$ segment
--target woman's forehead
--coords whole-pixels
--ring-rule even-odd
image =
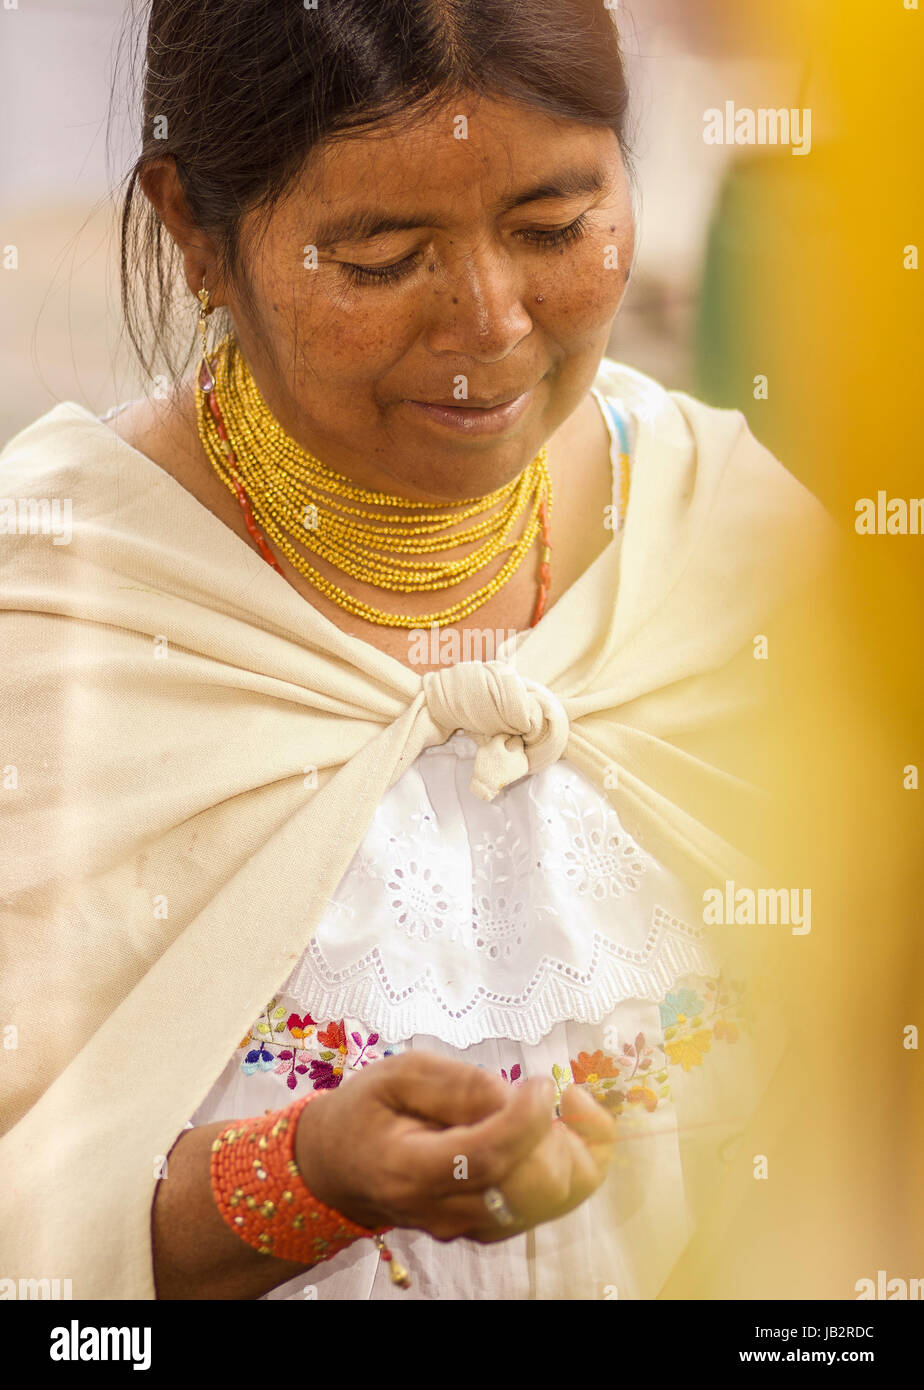
[[[347,230],[369,233],[360,215],[353,228],[340,227],[341,218],[364,206],[412,207],[415,212],[452,208],[462,199],[474,198],[502,209],[542,197],[555,198],[593,194],[610,184],[621,161],[619,142],[612,130],[554,117],[518,103],[497,101],[480,103],[455,101],[433,111],[406,128],[395,122],[329,139],[316,148],[295,184],[302,210],[306,203],[324,212],[327,240],[343,238]],[[437,218],[425,217],[428,226]]]

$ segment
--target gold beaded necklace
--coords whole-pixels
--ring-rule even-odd
[[[551,485],[545,446],[517,478],[484,497],[467,498],[437,510],[428,504],[359,488],[298,445],[274,420],[232,335],[227,336],[210,357],[203,351],[196,392],[198,434],[215,472],[241,503],[247,524],[266,561],[279,568],[259,527],[312,585],[346,611],[380,625],[407,629],[460,622],[497,593],[516,571],[541,531],[540,591],[533,626],[543,614],[549,586]],[[505,551],[510,554],[494,578],[464,599],[436,612],[411,616],[381,610],[359,600],[322,575],[296,547],[296,540],[304,550],[327,561],[347,576],[392,593],[445,590],[478,573]],[[474,541],[475,549],[461,559],[433,559],[425,557]],[[528,523],[517,541],[508,539],[527,508]],[[391,508],[391,514],[369,511],[368,507]],[[208,313],[206,290],[199,296]]]

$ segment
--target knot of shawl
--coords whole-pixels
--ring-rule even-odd
[[[569,718],[555,694],[537,681],[521,676],[510,664],[497,660],[485,662],[462,662],[424,674],[422,683],[431,719],[448,735],[459,729],[471,735],[479,745],[470,788],[479,799],[490,802],[506,785],[529,773],[536,773],[562,757],[569,735]]]

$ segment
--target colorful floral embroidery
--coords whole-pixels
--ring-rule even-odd
[[[680,1064],[685,1072],[689,1071],[693,1065],[701,1065],[704,1055],[709,1051],[712,1041],[712,1034],[707,1030],[699,1030],[675,1041],[669,1041],[666,1045],[666,1050],[669,1061],[674,1064]]]
[[[553,1077],[561,1095],[563,1081],[568,1085],[567,1076],[576,1084],[587,1086],[611,1114],[621,1114],[624,1105],[641,1106],[650,1113],[657,1109],[659,1102],[669,1098],[668,1072],[658,1065],[663,1059],[663,1049],[648,1044],[643,1034],[639,1032],[632,1043],[625,1043],[618,1055],[612,1056],[599,1049],[591,1054],[583,1051],[570,1061],[570,1074],[553,1066]]]
[[[368,1051],[379,1039],[379,1035],[375,1033],[369,1033],[364,1044],[360,1032],[355,1031],[350,1034],[352,1040],[360,1050],[353,1065],[364,1067],[371,1061],[377,1059],[377,1053]]]
[[[704,981],[703,997],[687,988],[669,993],[660,1007],[661,1024],[664,1029],[665,1050],[669,1063],[681,1066],[685,1073],[693,1067],[702,1065],[704,1057],[711,1049],[713,1040],[734,1045],[742,1031],[750,1031],[751,1016],[743,1001],[744,987],[739,981],[726,983],[720,975],[717,979]]]
[[[247,1074],[251,1074],[257,1071],[263,1071],[272,1070],[275,1063],[275,1056],[263,1047],[249,1051],[242,1064],[242,1070]]]
[[[378,1034],[370,1033],[364,1040],[360,1032],[352,1032],[348,1039],[344,1020],[331,1020],[323,1027],[308,1013],[290,1012],[273,1000],[238,1047],[246,1050],[240,1067],[247,1076],[257,1072],[274,1071],[285,1078],[288,1089],[296,1089],[301,1078],[307,1078],[315,1090],[332,1090],[340,1084],[346,1066],[361,1068],[380,1057],[373,1047],[379,1040]]]
[[[564,1090],[572,1084],[585,1085],[612,1115],[651,1113],[671,1098],[669,1067],[678,1065],[685,1074],[701,1064],[716,1042],[733,1046],[751,1027],[751,1011],[744,999],[744,985],[719,978],[702,981],[702,994],[684,986],[667,994],[659,1009],[664,1038],[650,1043],[642,1032],[620,1046],[580,1052],[565,1065],[555,1063],[551,1068],[559,1104]],[[294,1091],[302,1081],[318,1091],[338,1088],[347,1070],[358,1070],[401,1049],[391,1046],[376,1050],[381,1038],[376,1032],[347,1031],[346,1020],[330,1020],[323,1026],[308,1013],[292,1012],[273,999],[238,1047],[244,1053],[240,1066],[245,1075],[271,1071],[285,1078],[286,1087]],[[506,1083],[517,1087],[526,1079],[520,1062],[498,1070]]]
[[[691,989],[681,989],[667,995],[664,1002],[660,1006],[661,1025],[666,1029],[678,1024],[686,1022],[687,1015],[694,1015],[699,1013],[703,1006],[703,1001]]]

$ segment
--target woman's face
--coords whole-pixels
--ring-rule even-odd
[[[635,245],[628,178],[613,132],[553,118],[514,103],[474,98],[449,104],[410,128],[393,127],[327,142],[313,154],[290,197],[276,209],[262,242],[245,221],[243,247],[256,310],[223,288],[245,357],[269,406],[288,431],[326,463],[370,487],[393,485],[406,495],[452,499],[488,492],[514,477],[585,397],[599,364],[628,279]]]

